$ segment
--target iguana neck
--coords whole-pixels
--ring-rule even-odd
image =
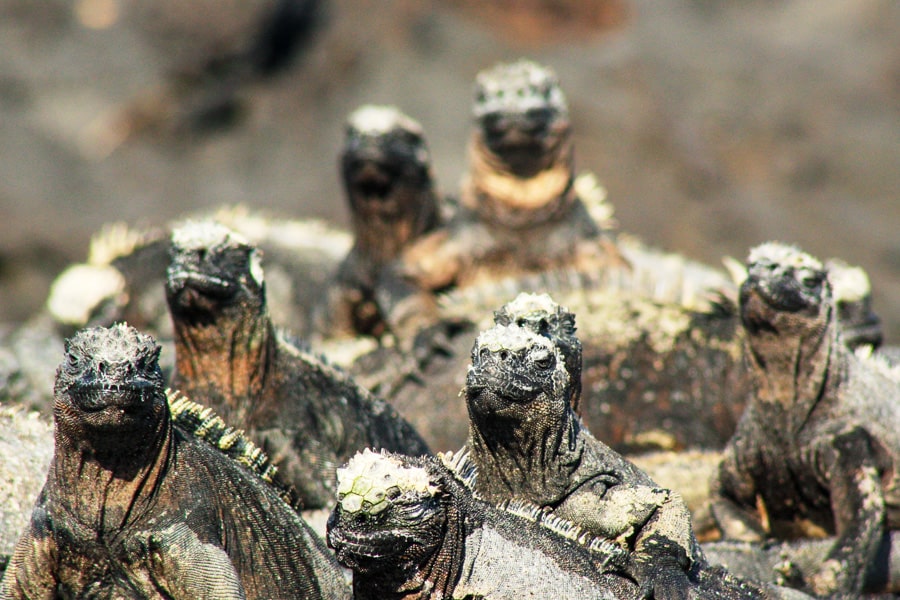
[[[507,170],[485,145],[480,136],[475,135],[469,146],[469,172],[461,185],[461,203],[478,214],[486,222],[514,229],[526,228],[561,219],[571,210],[577,199],[574,187],[574,157],[573,146],[567,138],[563,141],[554,158],[546,168],[533,176],[521,177]]]
[[[58,420],[55,436],[55,453],[49,471],[56,492],[55,496],[65,509],[80,524],[101,535],[117,531],[141,516],[153,502],[173,456],[172,431],[168,410],[164,409],[157,417],[156,426],[140,432],[130,431],[124,434],[102,431],[88,431],[72,432]]]
[[[494,503],[511,498],[521,498],[542,506],[553,506],[565,497],[570,485],[571,476],[579,466],[584,448],[583,441],[578,434],[580,426],[573,412],[568,407],[562,417],[555,423],[530,421],[505,429],[509,435],[499,435],[497,427],[487,431],[473,418],[471,422],[468,444],[472,460],[477,467],[476,490],[487,500]]]
[[[253,411],[264,396],[275,362],[277,338],[266,312],[251,317],[245,316],[239,319],[222,319],[209,324],[188,324],[175,320],[176,371],[172,386],[197,400],[210,405],[224,418],[236,424],[246,425]]]
[[[353,251],[362,259],[377,267],[381,267],[398,258],[402,250],[413,240],[434,228],[437,222],[437,202],[431,190],[402,189],[398,193],[408,196],[399,202],[407,208],[396,218],[366,212],[352,213],[355,242]]]
[[[835,320],[831,317],[825,327],[809,335],[785,339],[770,331],[760,331],[748,337],[748,361],[755,392],[754,405],[757,412],[771,419],[776,419],[786,427],[778,430],[794,433],[802,427],[809,415],[822,398],[830,395],[846,377],[847,365],[846,351],[839,337]]]
[[[438,598],[452,598],[453,591],[460,577],[463,565],[468,523],[466,523],[465,512],[456,498],[451,498],[447,505],[447,519],[445,525],[445,532],[440,543],[431,554],[424,565],[412,572],[380,573],[375,579],[354,577],[354,598],[358,600],[426,600]]]

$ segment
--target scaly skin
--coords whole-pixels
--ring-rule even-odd
[[[598,536],[615,541],[630,553],[627,571],[648,598],[796,598],[792,591],[736,578],[719,568],[708,565],[695,539],[688,510],[678,493],[658,487],[646,474],[585,431],[570,406],[571,383],[563,353],[550,339],[518,326],[498,325],[480,334],[474,345],[465,393],[470,415],[470,439],[465,449],[453,461],[458,472],[469,472],[475,491],[490,502],[520,500],[531,503]]]
[[[878,359],[856,357],[843,342],[827,273],[821,262],[791,246],[769,243],[750,251],[748,275],[741,288],[739,312],[747,333],[748,363],[756,392],[724,454],[718,475],[712,486],[714,512],[726,539],[753,541],[835,535],[833,546],[816,571],[805,582],[817,594],[856,597],[865,586],[865,567],[873,562],[884,534],[900,526],[900,478],[896,466],[900,453],[900,437],[896,425],[900,417],[900,378]]]
[[[685,597],[690,586],[689,574],[700,556],[692,531],[689,513],[677,495],[660,488],[645,474],[582,428],[570,405],[571,383],[562,354],[550,340],[520,327],[498,325],[480,334],[472,348],[472,362],[466,380],[465,395],[470,417],[470,435],[466,447],[477,472],[474,489],[492,503],[510,499],[522,499],[552,510],[557,516],[572,521],[595,534],[619,541],[634,554],[635,575],[643,588],[670,598]]]
[[[267,483],[226,455],[172,426],[158,359],[160,348],[153,339],[123,324],[107,328],[84,329],[66,343],[65,359],[58,368],[55,386],[55,452],[44,487],[36,503],[29,528],[21,538],[0,588],[1,598],[109,597],[175,599],[304,597],[309,598],[347,598],[349,594],[336,563],[310,529]]]
[[[559,305],[547,294],[531,294],[523,293],[494,312],[494,324],[499,325],[516,325],[527,329],[552,341],[561,351],[571,383],[571,395],[570,404],[574,412],[578,413],[581,399],[583,346],[576,335],[575,315],[564,307]]]
[[[187,224],[173,232],[172,253],[166,288],[175,331],[176,371],[172,385],[195,401],[211,406],[229,425],[242,429],[271,457],[283,482],[295,487],[305,509],[329,507],[334,503],[334,469],[360,448],[372,447],[418,455],[429,451],[418,434],[387,405],[356,384],[349,376],[296,344],[274,329],[266,308],[265,284],[258,250],[222,225],[203,222]]]
[[[335,551],[340,562],[354,571],[354,598],[363,599],[483,598],[493,600],[533,597],[571,599],[582,598],[629,599],[638,597],[638,587],[619,571],[627,554],[609,541],[595,540],[576,527],[549,518],[538,510],[496,508],[477,498],[439,459],[372,453],[366,449],[338,471],[339,501],[329,521],[328,543]]]
[[[317,323],[318,332],[325,337],[362,334],[379,336],[384,333],[386,325],[375,301],[375,287],[383,268],[400,255],[401,251],[415,240],[441,223],[440,208],[435,190],[430,156],[421,125],[393,107],[365,105],[353,112],[348,119],[340,161],[341,177],[349,207],[355,239],[353,247],[341,263],[335,279],[327,291],[326,305]]]

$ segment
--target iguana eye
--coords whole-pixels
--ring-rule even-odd
[[[811,289],[820,286],[824,278],[822,273],[820,272],[809,269],[802,269],[797,272],[796,277],[797,279],[803,286]]]
[[[549,324],[546,318],[541,318],[539,322],[539,334],[543,335],[547,335],[550,329]]]

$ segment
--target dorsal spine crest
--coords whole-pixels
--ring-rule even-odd
[[[292,507],[296,506],[296,495],[292,490],[278,483],[275,478],[278,468],[272,464],[268,455],[251,441],[243,431],[229,426],[210,408],[201,405],[191,400],[179,392],[167,388],[166,393],[173,424],[195,437],[208,443],[230,458],[250,469],[264,481],[274,487],[282,499]]]
[[[593,534],[577,524],[557,516],[548,508],[543,508],[529,501],[515,498],[501,501],[495,505],[497,509],[534,523],[580,545],[599,558],[604,567],[619,568],[626,566],[629,554],[628,550],[611,540]],[[468,489],[477,500],[487,501],[473,488],[477,477],[477,466],[471,459],[468,451],[464,449],[456,452],[439,453],[439,458],[455,477],[459,481]]]

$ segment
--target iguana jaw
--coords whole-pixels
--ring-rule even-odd
[[[533,177],[553,167],[558,162],[564,147],[570,143],[569,124],[567,120],[548,110],[541,110],[536,114],[530,111],[523,114],[488,114],[480,120],[480,127],[476,135],[477,143],[492,156],[493,164],[510,175],[523,179]]]
[[[74,385],[67,390],[66,394],[71,400],[73,405],[83,412],[97,412],[108,409],[118,410],[124,413],[135,413],[144,411],[152,402],[157,391],[151,383],[143,381],[133,381],[120,384],[90,385]]]

